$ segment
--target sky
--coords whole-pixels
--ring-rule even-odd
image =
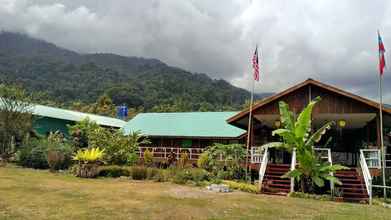
[[[378,63],[377,30],[380,30],[386,49],[386,59],[391,64],[391,50],[387,54],[387,46],[391,46],[391,1],[383,0],[295,0],[275,0],[271,1],[253,0],[119,0],[112,1],[102,0],[0,0],[0,26],[1,30],[22,32],[51,42],[63,47],[83,53],[108,52],[128,56],[135,56],[159,59],[171,66],[177,66],[192,72],[205,73],[213,78],[226,80],[237,86],[250,90],[252,81],[251,59],[256,45],[258,44],[260,56],[261,81],[255,84],[255,92],[278,92],[304,80],[311,78],[330,84],[374,100],[378,100]],[[383,81],[385,102],[391,103],[391,68],[386,70]]]

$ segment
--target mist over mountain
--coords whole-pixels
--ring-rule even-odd
[[[249,91],[234,86],[222,79],[212,79],[207,74],[190,72],[179,68],[170,66],[158,60],[138,57],[128,57],[106,53],[82,54],[56,46],[52,43],[30,37],[24,34],[8,32],[0,32],[0,80],[10,83],[20,84],[29,91],[45,93],[49,99],[66,106],[74,102],[91,103],[95,102],[100,95],[108,95],[116,105],[125,104],[133,108],[143,107],[146,112],[157,106],[177,104],[184,105],[183,109],[189,111],[199,111],[238,110],[249,97]],[[257,99],[271,94],[256,94]]]

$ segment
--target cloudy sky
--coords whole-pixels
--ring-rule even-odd
[[[238,86],[249,89],[251,73],[251,56],[257,43],[261,49],[261,82],[256,84],[256,92],[277,92],[308,78],[320,80],[373,99],[377,99],[377,28],[381,31],[386,48],[390,46],[390,52],[386,54],[391,66],[391,4],[386,0],[370,0],[366,1],[348,0],[301,1],[279,0],[268,1],[254,0],[160,0],[65,0],[61,1],[45,0],[36,1],[18,0],[0,0],[0,28],[4,30],[24,32],[38,38],[44,39],[63,47],[84,53],[95,52],[110,52],[130,56],[157,58],[173,66],[177,66],[193,72],[203,72],[214,78],[222,78]],[[385,72],[384,83],[385,100],[391,104],[391,68]]]

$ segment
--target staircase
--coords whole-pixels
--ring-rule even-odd
[[[287,195],[290,191],[291,182],[289,178],[281,178],[281,176],[288,172],[290,169],[290,165],[288,164],[276,164],[269,163],[267,166],[264,178],[262,184],[262,188],[261,192],[265,194],[279,195],[283,195],[283,196]]]
[[[364,203],[368,203],[369,201],[369,197],[368,195],[363,177],[357,172],[356,168],[352,168],[349,170],[345,170],[337,171],[335,175],[342,183],[342,185],[338,186],[339,185],[335,185],[341,189],[342,189],[344,201],[353,202]]]

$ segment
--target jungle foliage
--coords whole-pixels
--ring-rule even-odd
[[[113,54],[83,54],[57,47],[56,45],[21,34],[6,32],[1,32],[0,40],[0,80],[12,84],[18,83],[30,91],[44,91],[46,96],[41,103],[61,107],[68,107],[79,108],[83,111],[108,115],[112,115],[112,106],[108,103],[107,108],[102,111],[97,110],[100,101],[107,101],[107,99],[99,100],[100,96],[110,98],[114,105],[126,104],[132,111],[153,111],[157,112],[184,111],[194,111],[239,110],[249,95],[248,91],[235,87],[224,80],[218,79],[212,79],[205,74],[193,73],[174,67],[169,66],[159,60],[134,57],[126,57]]]

